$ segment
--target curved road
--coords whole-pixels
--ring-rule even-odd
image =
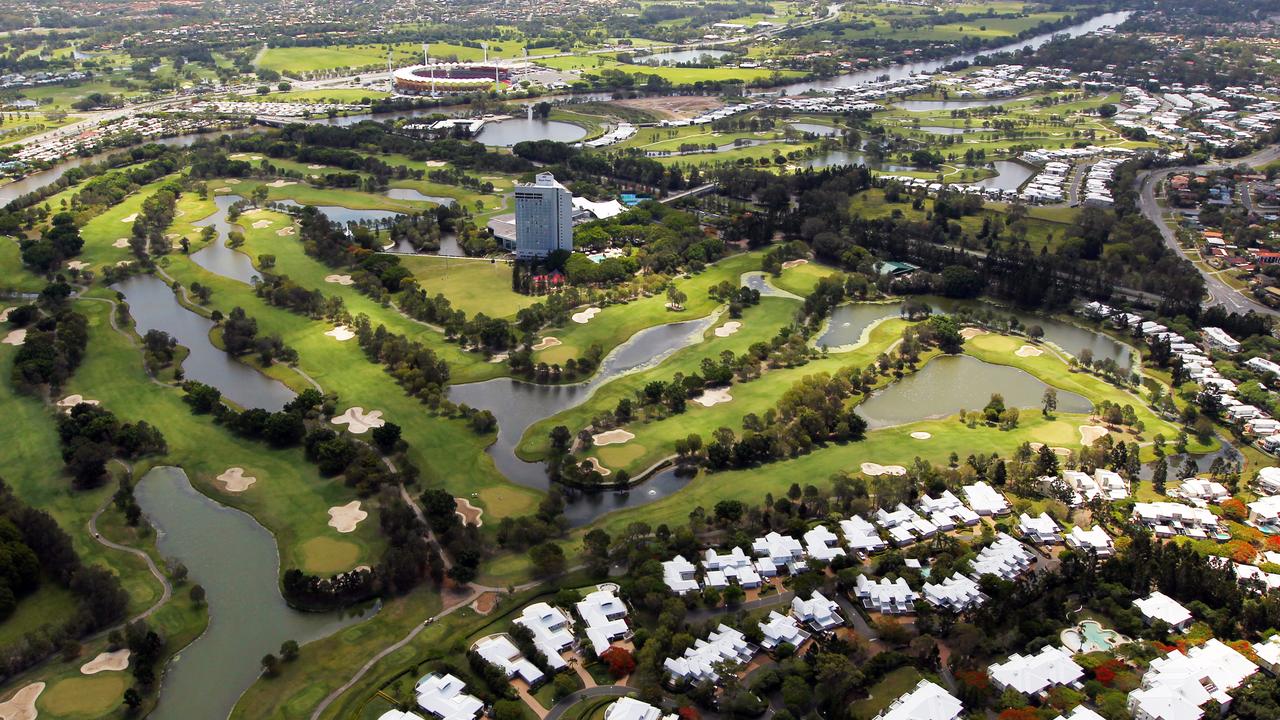
[[[107,539],[101,535],[97,527],[98,519],[112,501],[109,497],[106,502],[93,513],[87,524],[89,530],[93,539],[100,544],[111,549],[134,555],[142,559],[146,564],[150,572],[160,583],[162,587],[162,595],[153,605],[137,615],[113,627],[103,631],[97,634],[107,633],[131,623],[148,618],[156,612],[172,598],[172,585],[156,564],[149,554],[139,549],[117,543]]]
[[[1176,234],[1163,217],[1163,210],[1155,198],[1155,187],[1169,175],[1181,172],[1206,171],[1218,170],[1241,164],[1258,167],[1280,160],[1280,145],[1266,148],[1252,155],[1237,160],[1229,165],[1208,165],[1167,168],[1139,173],[1136,180],[1139,193],[1138,206],[1145,217],[1155,224],[1168,246],[1179,255],[1183,255],[1183,249],[1177,239]],[[1209,304],[1221,305],[1230,311],[1243,314],[1249,311],[1280,317],[1280,312],[1254,299],[1230,286],[1218,276],[1197,266],[1204,280]]]

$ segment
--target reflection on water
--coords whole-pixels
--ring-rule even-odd
[[[1028,373],[1013,367],[986,363],[966,355],[936,357],[918,371],[878,391],[858,406],[857,412],[867,420],[869,428],[876,429],[952,415],[960,410],[979,410],[988,403],[993,392],[1003,396],[1006,407],[1039,408],[1047,385]],[[1064,413],[1086,413],[1092,409],[1091,403],[1081,395],[1058,389],[1058,411]]]
[[[227,717],[242,693],[261,675],[260,658],[269,653],[277,653],[282,643],[290,639],[302,644],[327,636],[361,619],[332,613],[302,613],[288,607],[279,591],[279,559],[274,536],[244,512],[223,506],[195,490],[181,467],[157,467],[145,475],[135,489],[135,496],[145,515],[157,529],[156,544],[161,557],[180,559],[189,571],[191,581],[205,587],[210,619],[208,630],[175,658],[164,673],[159,705],[149,717],[162,720]],[[184,586],[174,592],[188,592]]]
[[[195,227],[213,226],[217,233],[216,237],[205,247],[190,255],[191,259],[198,265],[216,274],[251,285],[260,278],[248,255],[228,247],[226,243],[231,227],[227,220],[229,208],[243,198],[233,195],[220,195],[213,198],[217,209],[214,214],[200,221],[193,223]]]
[[[787,123],[789,127],[799,132],[820,136],[833,136],[839,132],[838,128],[831,126],[814,123],[798,122]]]
[[[523,141],[550,140],[562,142],[572,142],[582,139],[587,133],[585,128],[566,122],[519,118],[515,118],[494,122],[486,123],[474,139],[488,146],[509,147]]]
[[[682,50],[657,53],[640,57],[634,57],[634,62],[641,64],[660,65],[672,65],[684,63],[690,63],[700,61],[705,55],[717,59],[732,55],[731,51],[712,49],[693,49],[691,50]]]
[[[140,336],[152,329],[165,331],[191,352],[183,363],[184,377],[217,387],[225,397],[243,407],[278,411],[295,396],[286,386],[233,359],[212,344],[209,335],[214,326],[212,321],[181,306],[167,284],[154,275],[136,275],[111,286],[123,294]]]

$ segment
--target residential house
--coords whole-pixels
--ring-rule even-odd
[[[876,523],[889,533],[895,545],[900,547],[912,544],[918,539],[925,539],[933,536],[937,530],[936,526],[923,518],[904,504],[900,504],[891,513],[882,508],[876,511]]]
[[[1127,705],[1136,720],[1199,720],[1203,715],[1203,707],[1212,700],[1224,713],[1232,699],[1230,692],[1241,685],[1259,669],[1249,659],[1216,638],[1211,638],[1205,644],[1190,649],[1187,654],[1176,651],[1151,661],[1149,669],[1143,676],[1140,688],[1130,693]]]
[[[1241,344],[1220,328],[1214,327],[1204,327],[1201,331],[1203,337],[1213,347],[1232,353],[1238,352],[1241,348]]]
[[[830,630],[843,624],[844,620],[839,613],[839,607],[837,603],[826,598],[820,592],[815,590],[808,600],[803,600],[798,597],[794,597],[791,604],[792,616],[799,621],[820,630]]]
[[[937,583],[925,583],[922,590],[923,597],[926,601],[935,606],[957,612],[962,612],[982,604],[986,599],[974,580],[956,572],[949,578]]]
[[[515,619],[514,623],[527,629],[532,633],[535,646],[546,656],[548,665],[555,670],[567,666],[560,653],[574,644],[574,635],[570,618],[561,610],[545,602],[532,603],[523,609],[521,616]]]
[[[465,683],[451,674],[431,673],[420,679],[414,689],[418,706],[441,720],[473,720],[484,710],[484,703],[479,699],[465,692]]]
[[[1217,482],[1201,478],[1188,478],[1176,489],[1177,495],[1189,500],[1202,502],[1218,504],[1232,497],[1226,487]]]
[[[946,490],[937,499],[926,494],[920,501],[919,509],[927,517],[929,521],[940,530],[947,531],[951,530],[958,526],[969,526],[976,525],[980,519],[978,514],[966,506],[950,490]]]
[[[1132,512],[1133,519],[1149,527],[1158,538],[1166,538],[1183,535],[1197,539],[1229,539],[1229,536],[1220,529],[1217,517],[1209,510],[1171,502],[1154,502],[1152,503],[1135,503]]]
[[[697,570],[694,565],[678,554],[673,560],[662,562],[664,583],[674,592],[680,595],[699,590],[700,586],[696,579]]]
[[[968,501],[970,508],[980,516],[1001,516],[1010,513],[1010,507],[1005,497],[984,481],[980,481],[974,484],[965,486],[962,489]]]
[[[1193,621],[1192,615],[1185,607],[1166,595],[1158,591],[1154,591],[1150,596],[1134,601],[1134,605],[1143,616],[1145,621],[1149,624],[1158,620],[1163,622],[1174,631],[1184,631],[1188,629]]]
[[[939,686],[931,681],[922,679],[914,689],[893,701],[889,707],[876,716],[875,720],[960,720],[964,712],[962,703]]]
[[[871,581],[864,575],[859,575],[856,581],[855,594],[868,609],[885,614],[905,614],[914,612],[914,605],[917,595],[908,585],[904,578],[897,578],[894,582],[882,577],[878,582]]]
[[[611,646],[613,640],[624,637],[628,634],[629,628],[626,620],[627,608],[623,602],[611,589],[599,589],[586,595],[584,599],[574,605],[585,626],[585,633],[596,655],[600,655]]]
[[[1016,653],[1003,663],[990,665],[988,674],[996,688],[1003,692],[1007,687],[1029,696],[1040,696],[1056,686],[1081,687],[1084,670],[1072,658],[1071,654],[1061,647],[1045,645],[1039,653],[1024,656]]]
[[[1056,544],[1062,542],[1061,529],[1057,522],[1044,511],[1038,517],[1031,517],[1026,513],[1022,513],[1019,519],[1018,530],[1025,539],[1037,544]]]
[[[1280,496],[1274,495],[1259,498],[1258,500],[1248,503],[1249,514],[1248,520],[1256,525],[1273,525],[1280,524]]]
[[[846,520],[840,521],[841,532],[849,548],[854,551],[868,554],[882,551],[888,547],[888,543],[881,538],[876,529],[870,522],[859,516],[854,516]]]
[[[796,648],[800,647],[810,636],[808,632],[801,628],[796,618],[790,615],[783,615],[775,611],[771,611],[767,619],[758,624],[762,634],[761,646],[770,652],[785,642]]]
[[[971,577],[977,581],[982,575],[991,574],[1006,580],[1013,580],[1032,564],[1034,557],[1030,551],[1015,539],[1002,532],[997,534],[996,541],[981,550],[976,558],[971,562],[972,570]]]
[[[698,639],[693,647],[687,648],[682,656],[664,659],[664,667],[674,679],[695,683],[703,681],[716,682],[720,678],[715,666],[727,663],[737,666],[748,664],[756,653],[756,648],[746,641],[741,632],[722,624],[704,640]]]
[[[541,670],[521,654],[509,637],[504,634],[500,634],[487,637],[479,641],[473,648],[482,658],[504,671],[508,678],[518,676],[531,686],[535,685],[543,679],[543,674]]]
[[[1114,552],[1114,545],[1111,539],[1099,525],[1087,530],[1077,524],[1066,536],[1065,541],[1068,547],[1080,551],[1096,553],[1098,557],[1110,557]]]
[[[770,532],[765,536],[754,541],[752,547],[753,552],[760,558],[769,560],[774,567],[786,567],[793,572],[804,570],[805,553],[803,545],[793,537],[782,535],[776,532]]]
[[[836,558],[846,554],[844,549],[840,546],[838,537],[823,525],[818,525],[803,535],[806,551],[809,557],[818,560],[829,563]]]
[[[622,697],[607,707],[604,714],[604,720],[659,720],[664,717],[660,709],[650,704],[631,697]],[[678,715],[672,714],[665,716],[668,720],[674,720]]]

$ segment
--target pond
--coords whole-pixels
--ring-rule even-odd
[[[474,139],[488,146],[509,147],[523,141],[549,140],[563,142],[574,142],[586,136],[588,130],[575,124],[564,122],[522,118],[514,118],[485,124]]]
[[[499,471],[511,481],[545,491],[549,486],[543,463],[527,463],[515,455],[515,449],[527,429],[536,422],[582,403],[600,386],[623,375],[658,364],[678,350],[701,341],[706,330],[718,321],[720,315],[714,314],[704,318],[661,325],[641,330],[606,356],[596,374],[588,382],[559,386],[540,385],[507,378],[450,386],[448,394],[450,401],[492,411],[499,418],[497,438],[488,451]],[[616,493],[628,497],[623,506],[646,504],[659,496],[647,494],[651,480],[628,493]],[[595,493],[583,493],[581,497],[570,500],[566,514],[580,523],[588,522],[596,516],[595,512],[574,509],[577,503],[584,502]],[[684,482],[672,476],[667,482]]]
[[[1000,160],[990,163],[998,175],[967,184],[980,187],[1004,190],[1017,190],[1028,180],[1036,174],[1037,170],[1031,166],[1016,161]]]
[[[212,344],[209,335],[214,322],[180,305],[169,286],[161,279],[153,275],[136,275],[111,286],[123,294],[140,336],[152,329],[163,330],[191,352],[182,364],[186,379],[196,380],[218,388],[224,396],[242,407],[278,411],[296,395],[283,384],[230,357]]]
[[[639,64],[658,65],[672,65],[699,62],[705,55],[716,60],[733,55],[732,51],[712,49],[690,49],[664,52],[638,57],[633,57],[633,61]]]
[[[219,275],[251,285],[259,280],[259,273],[248,256],[226,245],[231,226],[227,220],[229,208],[243,198],[233,195],[218,195],[213,198],[217,209],[212,215],[192,224],[200,228],[211,226],[216,230],[216,238],[205,247],[191,254],[192,261],[203,268]]]
[[[379,210],[355,209],[338,206],[329,206],[313,206],[331,221],[345,226],[350,223],[363,224],[373,224],[391,220],[403,214],[395,211]],[[276,204],[291,208],[300,208],[305,205],[291,199],[272,201]]]
[[[870,430],[949,416],[961,410],[980,410],[988,403],[993,393],[1001,393],[1007,407],[1039,408],[1047,385],[1027,372],[1013,367],[987,363],[965,355],[936,357],[918,371],[875,393],[858,406],[857,412],[867,420]],[[1092,410],[1092,404],[1081,395],[1058,389],[1058,411],[1062,413],[1086,413]]]
[[[902,305],[901,301],[890,303],[851,303],[838,306],[833,312],[826,330],[817,340],[817,347],[825,346],[833,350],[844,348],[857,344],[865,331],[873,324],[885,318],[899,317]]]
[[[936,135],[942,135],[949,136],[966,134],[975,130],[971,128],[961,128],[941,126],[906,126],[904,129],[921,131]]]
[[[998,106],[1018,101],[1022,98],[1010,97],[970,99],[958,100],[907,100],[894,102],[892,106],[911,112],[926,112],[940,110],[956,110]],[[940,133],[944,134],[955,134],[953,133]]]
[[[800,122],[787,123],[789,127],[799,132],[820,136],[834,136],[839,132],[839,128],[832,126],[814,123]]]
[[[210,617],[208,630],[173,659],[163,676],[159,704],[149,717],[159,720],[227,717],[243,692],[260,676],[260,659],[268,653],[278,653],[282,643],[291,639],[301,644],[322,638],[360,620],[357,615],[345,618],[335,613],[302,613],[289,608],[279,591],[279,558],[274,536],[244,512],[221,505],[194,489],[183,469],[175,467],[156,467],[145,475],[135,488],[135,498],[157,531],[156,542],[160,556],[180,559],[189,570],[190,582],[174,592],[188,593],[190,584],[198,583],[205,588]]]
[[[411,201],[429,202],[434,203],[439,205],[452,206],[456,204],[456,200],[450,197],[426,195],[415,189],[411,188],[392,188],[386,191],[386,196],[391,199]]]
[[[906,172],[918,169],[911,166],[891,163],[877,162],[870,158],[863,152],[851,150],[832,150],[825,153],[806,158],[800,161],[801,166],[813,169],[842,166],[863,165],[871,169],[887,172]]]

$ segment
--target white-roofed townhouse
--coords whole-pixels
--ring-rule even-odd
[[[574,635],[570,618],[560,609],[544,602],[538,602],[525,607],[520,616],[513,621],[517,625],[524,627],[532,633],[535,646],[546,656],[548,665],[554,669],[565,667],[566,663],[559,653],[574,645]]]
[[[1076,524],[1067,534],[1065,540],[1067,546],[1079,551],[1096,553],[1098,557],[1110,557],[1114,552],[1114,545],[1111,539],[1099,525],[1087,530]]]
[[[522,655],[511,639],[504,634],[499,634],[480,639],[473,648],[482,658],[504,671],[508,678],[518,676],[531,686],[535,685],[545,677],[540,669],[529,660]]]
[[[971,563],[972,569],[971,577],[978,580],[982,575],[991,574],[1006,580],[1013,580],[1032,564],[1034,557],[1030,551],[1015,539],[1001,531],[993,543],[983,548]]]
[[[846,543],[851,550],[868,554],[881,551],[888,547],[888,543],[880,537],[874,525],[860,516],[854,516],[840,522],[840,529]]]
[[[924,583],[922,590],[922,594],[925,600],[934,606],[956,612],[962,612],[981,605],[986,599],[974,580],[956,572],[949,578],[945,579],[938,583]]]
[[[1193,618],[1190,612],[1175,600],[1158,591],[1154,591],[1151,595],[1134,601],[1134,605],[1143,616],[1145,621],[1149,624],[1158,620],[1163,622],[1175,631],[1185,631],[1192,625]]]
[[[1001,691],[1010,688],[1029,696],[1042,696],[1049,690],[1058,686],[1080,687],[1084,672],[1065,649],[1055,646],[1044,646],[1039,653],[1028,655],[1014,654],[1003,663],[990,665],[988,673],[994,685]]]
[[[940,530],[948,531],[960,526],[969,526],[976,525],[980,520],[979,514],[964,505],[950,490],[945,490],[937,499],[925,494],[920,501],[919,509],[928,519],[935,526]]]
[[[964,711],[962,703],[956,698],[946,692],[943,688],[928,680],[922,680],[911,691],[894,700],[889,707],[876,716],[875,720],[960,720]]]
[[[625,603],[610,589],[596,589],[575,605],[575,609],[585,625],[585,633],[597,656],[609,648],[613,640],[625,637],[630,632],[626,619],[627,611]]]
[[[793,598],[791,604],[792,616],[798,621],[818,630],[829,630],[845,623],[839,612],[839,605],[815,590],[807,601],[797,597]]]
[[[705,639],[696,640],[694,646],[687,648],[681,656],[664,659],[664,667],[673,679],[687,681],[695,683],[705,681],[715,682],[720,679],[716,667],[726,663],[735,666],[745,665],[755,656],[756,648],[747,641],[741,632],[722,624]]]
[[[830,563],[834,558],[846,555],[844,548],[840,546],[838,537],[823,525],[819,525],[806,532],[803,536],[807,555],[811,558]]]
[[[700,586],[696,579],[697,573],[697,568],[682,556],[678,555],[671,560],[662,562],[664,583],[674,592],[681,595],[698,590]]]
[[[866,575],[859,575],[855,584],[855,594],[867,609],[884,614],[905,614],[914,612],[914,604],[917,598],[916,592],[912,590],[902,577],[892,581],[884,577],[877,581],[870,581]]]
[[[967,485],[962,488],[970,508],[980,516],[1001,516],[1010,513],[1010,507],[1005,497],[984,481],[980,481],[971,485]]]
[[[418,706],[440,720],[473,720],[484,710],[484,703],[479,699],[465,692],[465,683],[451,674],[431,673],[420,679],[414,688]]]
[[[1212,700],[1225,712],[1232,699],[1230,692],[1259,670],[1248,658],[1215,638],[1211,638],[1201,646],[1190,649],[1187,654],[1175,651],[1152,661],[1142,679],[1140,688],[1130,693],[1127,705],[1135,720],[1200,720],[1204,715],[1204,706]]]
[[[786,643],[798,648],[810,637],[810,633],[801,628],[795,617],[781,614],[776,611],[770,611],[768,618],[758,624],[762,634],[761,646],[767,650],[772,651],[780,645]]]
[[[1019,519],[1018,530],[1025,539],[1037,544],[1057,544],[1062,542],[1061,529],[1057,522],[1044,511],[1039,516],[1033,517],[1023,512]]]

